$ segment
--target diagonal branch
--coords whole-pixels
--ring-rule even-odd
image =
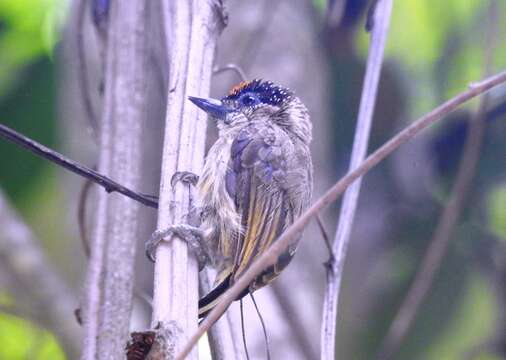
[[[454,230],[457,224],[475,175],[480,156],[485,130],[485,121],[488,104],[489,96],[485,95],[481,99],[478,109],[469,121],[467,137],[454,185],[449,199],[442,213],[430,243],[426,254],[423,259],[410,288],[390,326],[377,356],[378,359],[390,359],[398,350],[417,314],[419,309],[429,290],[440,267],[452,236]],[[488,13],[488,29],[485,44],[484,75],[489,75],[494,52],[497,43],[498,5],[496,0],[491,0]]]
[[[346,190],[344,195],[337,228],[331,254],[336,258],[327,270],[327,284],[324,296],[321,335],[321,359],[335,359],[335,350],[338,310],[339,293],[343,268],[346,256],[355,215],[361,186],[361,177]],[[382,0],[374,5],[372,16],[374,25],[372,29],[370,48],[356,128],[350,166],[350,170],[356,168],[366,156],[380,76],[390,21],[393,0]]]
[[[268,250],[258,257],[239,279],[222,295],[222,299],[208,315],[175,359],[183,359],[189,354],[200,338],[220,317],[244,289],[263,271],[269,266],[274,264],[293,239],[301,233],[310,221],[314,217],[322,210],[335,201],[352,183],[372,169],[399,147],[413,138],[424,129],[440,120],[463,104],[497,86],[506,82],[506,71],[505,71],[477,83],[473,83],[467,90],[442,104],[407,127],[366,158],[358,167],[351,171],[337,182],[290,226]]]
[[[17,132],[0,123],[0,136],[48,160],[60,166],[101,186],[109,193],[114,192],[120,193],[130,198],[147,206],[157,208],[157,202],[153,197],[138,193],[102,174],[84,165],[74,161],[55,151]]]

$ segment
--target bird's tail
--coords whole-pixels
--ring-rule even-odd
[[[230,286],[230,279],[231,275],[229,275],[215,287],[207,294],[199,300],[198,304],[199,310],[198,315],[199,319],[203,319],[214,307],[218,303],[221,296]]]
[[[231,285],[231,273],[227,277],[216,286],[207,294],[199,300],[198,304],[199,308],[198,316],[200,320],[204,319],[211,310],[217,305],[221,298],[221,297]],[[249,289],[246,289],[235,299],[238,300],[245,296],[249,293]]]

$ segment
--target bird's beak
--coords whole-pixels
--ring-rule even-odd
[[[197,97],[189,96],[189,100],[195,104],[198,107],[203,110],[211,116],[217,119],[223,120],[227,117],[225,116],[232,110],[225,105],[222,101],[216,99],[210,98],[201,98]]]

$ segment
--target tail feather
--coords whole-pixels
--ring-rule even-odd
[[[207,294],[199,300],[198,304],[199,310],[198,315],[199,319],[204,319],[211,310],[217,305],[221,298],[221,297],[231,285],[231,275],[229,275],[221,282],[215,287]],[[249,289],[247,288],[235,299],[237,300],[241,299],[249,293]]]
[[[199,300],[198,304],[199,310],[199,315],[198,313],[199,319],[204,318],[212,309],[218,302],[221,295],[229,288],[230,284],[230,274],[220,283],[207,294]]]

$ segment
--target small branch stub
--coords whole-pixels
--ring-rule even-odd
[[[171,322],[167,324],[159,323],[157,326],[156,333],[153,344],[149,353],[146,358],[146,360],[155,360],[174,359],[176,352],[176,346],[181,340],[183,334],[183,330],[174,322]]]
[[[127,360],[145,360],[152,348],[155,340],[156,333],[153,331],[146,331],[144,332],[133,332],[131,335],[131,339],[125,348],[126,352],[126,356]]]

